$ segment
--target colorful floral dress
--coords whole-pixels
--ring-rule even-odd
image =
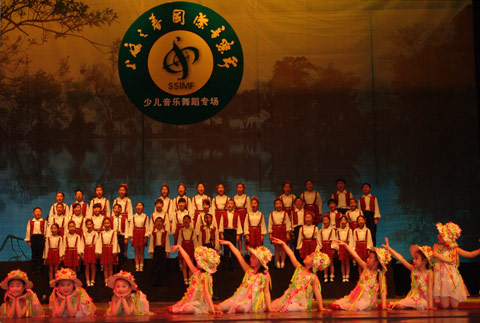
[[[351,311],[358,311],[374,309],[375,308],[377,299],[379,292],[386,291],[386,284],[385,273],[382,271],[372,271],[365,269],[362,273],[356,286],[350,294],[336,301],[332,304],[332,308],[336,308]]]
[[[192,275],[190,285],[182,299],[172,306],[170,309],[172,313],[184,313],[201,314],[210,313],[211,311],[207,301],[204,295],[206,289],[210,292],[210,295],[213,295],[212,284],[213,286],[212,278],[210,274],[206,272],[200,270]],[[190,311],[193,307],[193,313]]]
[[[25,317],[37,317],[41,315],[42,313],[42,308],[37,296],[31,289],[27,289],[26,292],[25,300],[26,304],[26,308]],[[12,299],[8,298],[7,297],[5,301],[0,307],[0,316],[2,317],[7,315],[6,312],[7,309],[6,302],[9,302],[9,306],[12,306]]]
[[[77,295],[73,296],[73,305],[77,304],[77,311],[74,317],[82,317],[93,316],[96,309],[92,299],[89,297],[88,293],[84,289],[80,287],[76,287]],[[61,302],[56,293],[54,288],[54,290],[50,296],[49,301],[49,306],[53,313],[54,310],[54,304],[55,298],[58,304],[62,303]],[[68,312],[66,306],[62,317],[68,317]]]
[[[250,268],[245,274],[242,282],[232,297],[231,297],[219,304],[220,309],[224,312],[233,313],[247,313],[262,312],[266,310],[266,305],[264,291],[266,284],[268,273],[254,273],[254,269]]]
[[[425,270],[423,273],[414,268],[411,273],[411,289],[405,298],[393,304],[392,308],[398,305],[419,310],[426,310],[428,307],[428,285],[433,279],[433,274],[432,270]]]
[[[271,306],[273,310],[281,312],[312,311],[312,305],[314,294],[314,284],[318,284],[319,290],[321,290],[320,283],[316,275],[309,271],[303,278],[300,274],[305,268],[302,266],[298,266],[295,271],[291,280],[289,287],[281,297],[273,301]]]
[[[146,296],[142,291],[138,290],[137,291],[131,294],[131,300],[134,304],[134,309],[132,314],[130,315],[149,315],[151,314],[149,310],[149,303]],[[111,313],[111,309],[113,305],[112,301],[109,302],[109,307],[107,311],[107,315],[112,316],[124,316],[126,315],[122,305],[120,305],[119,309],[117,314],[113,314]]]
[[[452,248],[441,244],[434,244],[434,251],[450,260],[456,260],[456,263],[452,264],[446,263],[435,258],[434,263],[434,296],[437,300],[441,297],[451,297],[460,302],[465,301],[469,295],[468,291],[459,272],[458,267],[459,262],[458,257],[458,252],[456,247]]]

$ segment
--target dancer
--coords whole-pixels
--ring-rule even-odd
[[[193,274],[191,278],[191,283],[182,299],[175,304],[169,307],[168,311],[175,314],[205,314],[209,313],[218,314],[224,313],[214,308],[212,300],[213,288],[213,280],[211,275],[215,273],[220,262],[220,257],[217,252],[213,249],[201,246],[196,248],[194,254],[197,266],[194,265],[188,253],[179,245],[172,246],[172,252],[178,250],[190,270]]]
[[[298,262],[293,252],[284,241],[274,238],[272,242],[277,245],[282,246],[289,257],[295,269],[291,282],[288,288],[281,297],[273,301],[271,305],[272,311],[285,312],[308,311],[313,310],[313,296],[315,295],[318,305],[318,310],[321,311],[325,310],[323,305],[320,282],[316,273],[319,270],[323,270],[329,267],[330,263],[330,258],[325,254],[317,250],[309,254],[304,260],[303,266]]]
[[[113,295],[106,313],[107,316],[123,316],[150,315],[149,307],[149,303],[145,294],[139,290],[137,284],[135,283],[135,279],[131,273],[124,271],[120,271],[120,272],[110,277],[107,282],[107,286],[113,290]]]
[[[356,287],[352,290],[350,294],[336,301],[331,305],[332,309],[336,309],[352,311],[361,311],[374,309],[377,304],[378,293],[381,297],[381,308],[386,310],[386,300],[387,288],[385,276],[388,264],[391,260],[391,256],[387,249],[379,248],[375,248],[370,253],[366,261],[362,260],[358,255],[354,249],[341,240],[334,241],[339,245],[344,245],[347,250],[357,262],[359,267],[363,269]]]
[[[50,282],[50,285],[53,289],[49,299],[49,306],[52,311],[53,317],[74,317],[78,318],[82,317],[93,316],[96,308],[92,300],[86,291],[81,287],[82,285],[81,281],[77,278],[76,273],[72,270],[68,268],[64,268],[56,272],[55,279]]]
[[[272,253],[266,247],[261,246],[254,249],[250,247],[250,266],[244,259],[240,251],[229,241],[221,240],[220,243],[228,246],[236,257],[241,267],[245,271],[245,275],[241,284],[237,289],[233,296],[224,301],[215,307],[223,312],[234,313],[252,313],[270,311],[271,295],[270,297],[271,278],[268,272],[268,264],[272,258]]]
[[[411,289],[406,297],[404,299],[389,305],[393,309],[414,309],[419,310],[434,309],[433,304],[433,280],[432,263],[433,255],[432,248],[428,246],[411,245],[410,250],[413,260],[413,264],[411,264],[404,259],[402,255],[395,251],[389,244],[388,238],[385,238],[385,244],[381,245],[385,248],[411,272]]]
[[[27,274],[18,269],[10,272],[1,283],[0,287],[5,290],[4,302],[0,307],[0,317],[15,318],[28,317],[39,317],[42,313],[42,308],[37,296],[32,290],[33,284],[28,278]]]
[[[433,246],[433,256],[436,258],[434,264],[434,294],[435,300],[440,302],[440,307],[443,309],[453,308],[454,309],[458,308],[459,303],[465,301],[469,295],[468,291],[464,283],[461,275],[458,269],[459,265],[459,256],[470,258],[477,257],[480,253],[480,249],[469,252],[459,248],[456,240],[461,236],[461,229],[457,224],[449,222],[444,225],[440,223],[435,224],[439,233],[437,237],[439,242]]]

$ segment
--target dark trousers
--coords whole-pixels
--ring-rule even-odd
[[[118,268],[119,270],[123,268],[124,265],[127,258],[125,254],[125,252],[126,246],[124,242],[126,236],[118,234],[117,235],[118,244],[120,251],[118,255]]]
[[[43,254],[45,246],[45,237],[41,234],[33,234],[35,235],[31,235],[30,239],[32,256],[31,263],[32,261],[32,268],[34,271],[38,271],[42,269],[44,260],[43,258]]]
[[[372,237],[373,245],[374,246],[376,246],[376,236],[377,226],[375,223],[374,215],[375,213],[371,211],[365,211],[363,212],[366,218],[366,225],[368,229],[370,229]]]
[[[161,246],[158,246],[154,248],[152,264],[152,284],[155,286],[161,286],[165,285],[167,277],[166,278],[167,269],[166,271],[167,262],[165,248]]]
[[[233,269],[234,267],[234,259],[233,261],[234,256],[231,251],[229,246],[225,245],[224,246],[224,256],[225,268],[228,269]],[[224,232],[224,239],[230,241],[235,247],[236,243],[236,229],[225,229]]]
[[[294,250],[295,257],[296,257],[298,261],[302,262],[302,260],[300,256],[300,250],[297,249],[298,240],[299,236],[299,232],[302,226],[301,225],[297,225],[299,226],[294,227],[294,232],[293,230],[294,236],[292,242],[292,250]]]

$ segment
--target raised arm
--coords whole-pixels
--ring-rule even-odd
[[[198,271],[198,269],[193,263],[188,254],[183,248],[181,245],[175,245],[171,247],[172,252],[176,251],[177,249],[185,261],[191,272],[194,274]]]
[[[480,255],[480,249],[479,249],[472,251],[466,251],[460,248],[457,248],[458,252],[459,255],[463,257],[470,258],[474,258]]]
[[[296,258],[293,251],[291,249],[285,242],[279,239],[273,237],[272,242],[273,243],[277,245],[281,245],[289,257],[291,261],[293,266],[296,268],[300,266],[301,265]]]
[[[223,245],[228,245],[234,255],[235,255],[241,266],[244,271],[248,271],[250,269],[250,265],[245,261],[241,253],[230,241],[226,240],[219,240],[219,243]]]
[[[386,236],[385,238],[385,244],[383,244],[381,245],[385,248],[398,260],[410,271],[412,271],[413,267],[413,265],[406,261],[403,256],[394,250],[389,244],[389,240]]]
[[[359,266],[363,269],[367,268],[366,267],[366,263],[359,257],[357,253],[354,249],[344,242],[340,240],[333,240],[339,245],[344,245],[346,249],[352,256]]]

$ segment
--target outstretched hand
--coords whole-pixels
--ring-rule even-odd
[[[385,244],[382,244],[382,248],[383,247],[387,249],[391,248],[390,247],[389,242],[389,240],[386,236],[385,239]]]
[[[344,241],[335,239],[332,241],[336,243],[339,245],[347,245]]]
[[[219,243],[223,245],[227,245],[231,244],[231,242],[227,240],[221,240],[220,238]]]
[[[271,240],[273,244],[279,245],[283,245],[286,243],[282,240],[274,237],[272,237],[272,240]]]
[[[173,252],[179,250],[180,246],[181,245],[174,245],[172,246],[171,247],[171,251]]]

